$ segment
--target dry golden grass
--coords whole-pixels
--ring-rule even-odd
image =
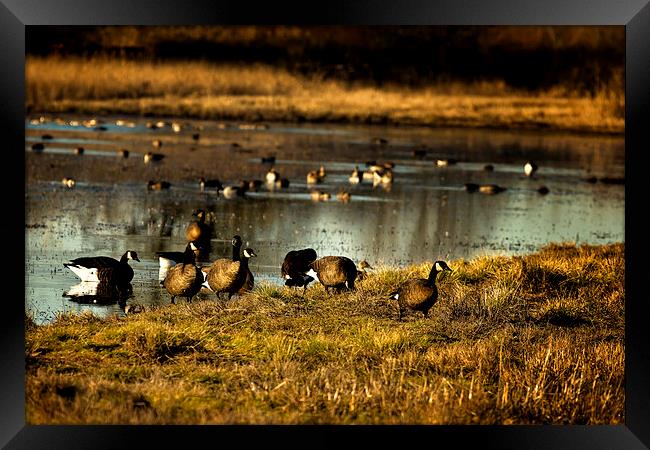
[[[619,134],[624,132],[624,94],[613,88],[604,90],[594,97],[581,97],[559,88],[537,93],[516,92],[497,82],[466,85],[455,83],[438,84],[420,90],[394,86],[381,89],[294,75],[284,70],[259,65],[245,66],[214,65],[206,62],[160,63],[102,59],[56,58],[29,57],[26,61],[27,112],[69,112],[99,114],[129,114],[242,120],[383,123],[413,125],[510,128],[523,129],[548,129]]]
[[[287,288],[264,284],[249,294],[226,303],[209,298],[198,302],[161,306],[136,315],[100,319],[87,314],[60,316],[52,325],[36,326],[28,319],[26,333],[26,411],[28,424],[187,424],[624,424],[624,244],[593,247],[567,244],[548,247],[537,254],[520,257],[487,257],[449,262],[454,271],[439,280],[440,298],[428,319],[414,312],[399,322],[395,303],[386,296],[406,277],[427,275],[431,262],[400,269],[379,267],[360,283],[357,291],[328,297],[321,286],[311,286],[304,299]]]

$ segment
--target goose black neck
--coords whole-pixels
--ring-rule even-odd
[[[127,263],[128,261],[128,252],[125,252],[121,258],[120,261],[120,263]]]
[[[435,284],[436,278],[439,272],[436,267],[436,264],[434,263],[433,267],[432,267],[427,280],[429,284]]]
[[[233,249],[232,258],[233,261],[240,261],[241,259],[240,254],[241,244],[237,244],[239,245],[233,245]]]
[[[195,262],[195,255],[194,250],[190,247],[192,246],[188,245],[185,250],[183,256],[183,265],[188,264],[194,264]]]

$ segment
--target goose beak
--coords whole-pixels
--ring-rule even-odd
[[[133,258],[134,260],[140,262],[139,258],[137,256]]]

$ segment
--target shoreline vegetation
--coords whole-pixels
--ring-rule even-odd
[[[387,83],[380,87],[361,83],[330,79],[315,75],[300,75],[283,68],[260,64],[240,65],[202,61],[143,61],[97,56],[91,58],[28,55],[26,59],[26,114],[65,113],[108,115],[132,115],[202,119],[282,122],[306,122],[448,127],[490,128],[521,130],[538,130],[624,135],[624,94],[618,86],[621,80],[616,80],[590,94],[559,86],[533,90],[515,89],[500,81],[468,82],[436,82],[427,86],[408,87]]]
[[[427,277],[431,261],[403,268],[377,267],[358,283],[358,290],[328,297],[320,284],[312,284],[304,297],[284,286],[261,284],[254,291],[226,302],[210,298],[146,308],[144,312],[101,319],[89,314],[61,314],[51,324],[37,325],[26,317],[26,420],[28,424],[609,424],[624,424],[624,342],[625,264],[623,243],[598,246],[553,243],[534,254],[519,256],[489,256],[447,261],[453,270],[438,280],[440,296],[427,319],[415,311],[398,321],[396,302],[387,297],[407,277]]]

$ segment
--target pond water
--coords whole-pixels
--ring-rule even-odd
[[[624,184],[585,181],[588,176],[624,178],[624,138],[584,136],[553,133],[367,126],[274,124],[252,129],[203,121],[183,121],[202,131],[199,144],[164,131],[166,158],[157,170],[145,167],[140,158],[129,158],[112,182],[107,172],[115,157],[114,149],[127,143],[135,155],[150,149],[153,132],[144,125],[146,119],[134,118],[135,127],[114,126],[115,118],[104,118],[106,130],[67,126],[62,120],[35,124],[26,119],[26,157],[27,163],[26,215],[25,307],[37,323],[49,322],[58,312],[91,310],[100,316],[123,312],[118,302],[94,303],[64,296],[80,280],[62,264],[75,257],[103,255],[119,258],[127,250],[136,250],[141,262],[130,262],[135,272],[131,302],[143,304],[168,304],[170,296],[159,283],[156,251],[181,250],[185,247],[184,231],[197,207],[206,210],[212,233],[212,251],[204,262],[231,254],[230,239],[237,233],[259,256],[250,262],[257,283],[282,284],[279,271],[284,255],[291,250],[313,247],[320,256],[345,255],[357,262],[364,259],[374,266],[400,266],[438,259],[450,260],[485,255],[530,253],[551,242],[602,244],[624,241]],[[245,175],[261,178],[270,165],[261,164],[259,154],[276,155],[275,167],[291,180],[288,189],[262,189],[237,199],[227,200],[212,190],[200,192],[195,180],[201,164],[223,165],[221,181],[235,182],[246,166],[252,169]],[[348,178],[355,165],[364,170],[366,160],[394,161],[394,182],[386,189],[367,182],[350,186]],[[313,202],[304,175],[323,164],[328,173],[317,189],[332,193],[330,201]],[[502,185],[507,190],[494,196],[467,192],[463,184],[469,183]],[[142,180],[155,174],[172,178],[172,189],[150,192]],[[75,172],[78,182],[74,189],[63,188],[57,164]],[[232,153],[217,152],[213,149],[231,144],[234,139],[251,149]],[[523,174],[523,163],[532,158],[540,167],[532,179]],[[344,188],[352,194],[350,203],[337,202],[335,193]],[[434,165],[435,158],[454,158],[459,162],[442,168]],[[34,141],[47,145],[42,155],[30,151]],[[80,145],[87,149],[83,156],[75,156],[71,150]],[[377,135],[387,139],[385,144],[371,143]],[[426,149],[426,156],[414,156],[414,149]],[[546,196],[537,192],[541,185],[550,189]],[[238,171],[227,168],[238,157]],[[44,132],[52,134],[54,139],[41,140]],[[494,165],[494,171],[483,170],[487,163]]]

